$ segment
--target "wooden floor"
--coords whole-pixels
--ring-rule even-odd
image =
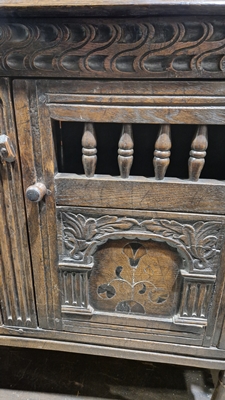
[[[133,400],[208,400],[212,397],[213,383],[210,371],[191,368],[152,363],[145,363],[137,361],[116,359],[48,351],[0,347],[0,400],[69,400],[73,399],[92,400],[122,399]]]

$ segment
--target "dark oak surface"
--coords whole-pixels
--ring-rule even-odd
[[[151,17],[130,19],[128,24],[123,18],[84,19],[80,18],[58,19],[21,19],[17,23],[12,19],[3,19],[0,23],[4,40],[0,41],[0,71],[1,75],[8,76],[60,77],[118,79],[163,79],[167,78],[178,79],[190,78],[207,79],[216,79],[224,77],[225,65],[224,59],[225,37],[225,25],[223,17],[184,17],[180,16],[162,17]]]
[[[171,366],[160,364],[128,360],[60,352],[42,350],[0,347],[0,354],[1,364],[0,371],[1,375],[0,382],[0,400],[7,400],[23,399],[30,400],[44,400],[48,399],[61,400],[75,399],[80,400],[88,399],[90,400],[117,399],[125,398],[131,400],[139,398],[159,400],[171,397],[175,400],[188,400],[192,399],[199,400],[201,395],[201,400],[207,400],[213,389],[213,385],[209,370],[201,370],[191,367]],[[13,358],[14,364],[10,363]]]
[[[1,83],[1,104],[3,127],[13,141],[18,141],[17,161],[13,164],[1,164],[2,187],[0,203],[2,209],[1,240],[1,257],[3,261],[0,340],[1,345],[44,348],[66,351],[223,369],[225,365],[224,272],[225,207],[224,164],[225,86],[223,81],[225,68],[225,26],[223,18],[225,2],[190,2],[161,1],[155,2],[104,2],[100,1],[68,3],[56,1],[51,3],[52,18],[36,18],[47,14],[48,3],[40,1],[33,5],[29,2],[0,2],[0,11],[8,17],[1,20],[0,69]],[[224,395],[222,374],[214,400]],[[11,315],[7,304],[12,304]]]
[[[15,149],[16,159],[12,162],[2,161],[0,165],[0,207],[1,211],[0,226],[0,234],[1,238],[0,247],[0,257],[1,279],[0,287],[1,299],[1,309],[2,323],[7,325],[20,326],[37,327],[37,322],[33,286],[30,255],[29,252],[29,242],[27,234],[26,221],[22,188],[19,154],[17,143],[16,132],[13,116],[13,108],[10,93],[10,85],[8,80],[4,78],[0,80],[0,114],[1,134],[6,134],[13,144]]]
[[[147,14],[154,15],[182,14],[186,15],[190,14],[195,15],[221,15],[225,14],[224,0],[218,0],[214,1],[210,0],[192,0],[180,2],[176,0],[142,0],[138,1],[126,0],[121,1],[117,0],[112,1],[96,0],[76,1],[72,0],[68,1],[60,0],[54,0],[50,2],[39,0],[35,2],[23,0],[9,0],[11,1],[1,0],[0,3],[0,9],[3,14],[13,16],[30,15],[28,16],[34,17],[42,15],[49,16],[49,7],[51,7],[51,12],[56,15],[69,16],[109,16],[126,17],[131,16],[135,17],[139,16],[143,16]]]

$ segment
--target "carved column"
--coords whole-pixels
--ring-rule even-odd
[[[77,266],[75,265],[71,267],[62,263],[59,267],[60,268],[62,293],[62,305],[61,309],[62,313],[67,314],[76,313],[74,314],[87,315],[92,314],[92,309],[89,304],[88,287],[88,273],[92,266],[93,265],[88,265],[86,269],[84,265]]]
[[[175,316],[174,321],[177,323],[189,323],[192,321],[193,324],[206,325],[207,321],[209,307],[213,291],[213,286],[215,283],[216,277],[215,275],[201,274],[191,274],[181,269],[181,274],[183,278],[183,286],[182,295],[179,312],[177,316]]]

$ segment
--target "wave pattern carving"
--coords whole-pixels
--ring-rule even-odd
[[[0,68],[2,75],[8,71],[17,75],[38,75],[44,73],[50,76],[74,76],[125,77],[129,78],[133,76],[140,78],[145,78],[153,76],[164,77],[186,77],[223,76],[225,69],[225,22],[219,18],[213,21],[191,19],[182,23],[182,18],[171,18],[157,19],[140,19],[133,22],[126,22],[122,20],[102,20],[98,22],[89,20],[74,20],[63,23],[60,21],[32,22],[24,20],[20,23],[11,22],[7,23],[0,22]]]

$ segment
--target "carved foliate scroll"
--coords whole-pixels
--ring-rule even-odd
[[[133,218],[121,217],[105,215],[96,219],[87,217],[81,214],[76,214],[72,212],[61,212],[62,225],[63,249],[62,258],[66,260],[73,260],[77,262],[91,262],[93,253],[95,252],[98,246],[103,244],[110,239],[115,239],[128,236],[139,236],[145,240],[150,239],[159,240],[177,248],[177,251],[181,254],[185,268],[190,271],[198,271],[202,270],[214,272],[217,268],[218,264],[218,258],[220,253],[222,242],[222,223],[211,221],[206,222],[200,221],[192,224],[188,223],[181,223],[174,220],[158,219],[140,220]]]

